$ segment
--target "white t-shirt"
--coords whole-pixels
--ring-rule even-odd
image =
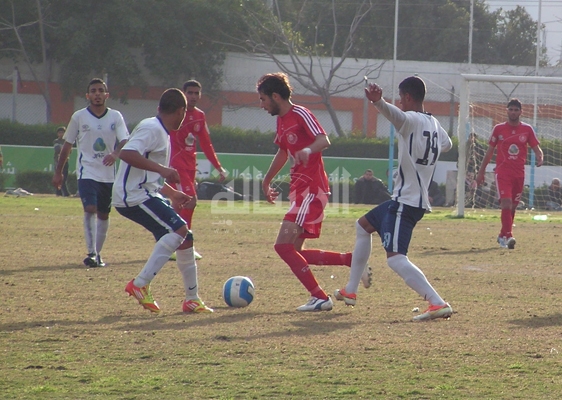
[[[72,144],[76,141],[78,154],[76,171],[78,179],[91,179],[99,182],[110,183],[114,182],[115,172],[115,165],[109,166],[103,165],[103,158],[114,151],[116,144],[128,138],[129,134],[123,118],[119,111],[108,108],[104,114],[100,117],[93,114],[88,108],[84,108],[77,111],[73,114],[67,128],[64,138],[66,141]]]
[[[162,197],[159,192],[162,186],[160,174],[150,171],[133,167],[121,160],[113,188],[112,203],[114,207],[130,207],[138,205],[152,197]],[[170,156],[170,143],[169,134],[162,124],[160,119],[155,117],[145,119],[138,124],[131,134],[129,139],[122,150],[135,150],[148,159],[165,166],[169,166]]]
[[[428,193],[428,189],[436,167],[436,163],[441,152],[449,151],[452,147],[452,142],[447,133],[436,119],[431,114],[413,111],[405,112],[393,105],[387,103],[382,99],[374,103],[377,108],[396,128],[398,133],[398,170],[394,180],[393,199],[399,202],[411,206],[431,210]]]

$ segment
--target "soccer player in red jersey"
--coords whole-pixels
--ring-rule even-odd
[[[321,152],[329,146],[330,142],[324,130],[315,117],[308,109],[292,103],[290,98],[292,90],[287,75],[282,73],[262,75],[257,84],[261,107],[273,116],[277,116],[277,129],[274,142],[279,148],[262,182],[262,189],[268,202],[274,203],[280,193],[269,185],[289,159],[291,167],[290,196],[291,205],[282,222],[274,247],[281,259],[287,263],[295,275],[310,293],[310,301],[296,309],[300,311],[330,311],[333,306],[332,300],[320,286],[309,267],[310,264],[323,265],[351,265],[351,253],[339,253],[313,249],[304,251],[303,246],[305,238],[319,238],[324,212],[330,192],[328,180],[324,167]],[[365,287],[370,286],[370,274],[367,268],[362,280]]]
[[[495,149],[497,149],[495,176],[501,211],[501,230],[497,240],[502,248],[514,249],[516,242],[512,234],[512,226],[517,207],[523,191],[525,174],[525,165],[527,157],[527,145],[535,152],[537,168],[543,164],[543,152],[533,129],[530,125],[520,121],[522,109],[521,102],[517,99],[511,99],[507,105],[507,121],[494,127],[489,143],[489,147],[484,157],[476,178],[477,184],[483,184],[485,177],[486,167],[493,157]]]
[[[183,91],[187,99],[187,107],[185,117],[180,129],[174,131],[170,131],[171,147],[171,155],[170,166],[178,171],[180,178],[180,183],[175,186],[175,188],[196,199],[196,188],[195,180],[197,160],[196,159],[196,142],[198,141],[203,152],[207,158],[219,173],[219,181],[222,182],[226,177],[226,172],[222,167],[213,148],[204,112],[196,106],[201,97],[201,92],[202,86],[197,80],[188,80],[183,85]],[[196,200],[186,208],[176,210],[179,214],[187,223],[188,228],[191,228],[192,217],[196,206]],[[200,255],[196,252],[196,258],[201,259]]]

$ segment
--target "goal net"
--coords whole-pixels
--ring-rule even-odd
[[[457,216],[464,217],[465,209],[480,208],[499,208],[494,178],[495,156],[486,169],[486,183],[480,187],[476,185],[475,178],[487,148],[494,125],[505,122],[507,118],[507,104],[511,98],[518,98],[522,104],[521,121],[528,123],[534,128],[544,153],[544,165],[538,169],[535,165],[535,153],[529,148],[526,168],[525,187],[519,208],[548,212],[556,209],[556,201],[548,191],[554,177],[562,180],[562,78],[518,76],[463,74],[463,82],[460,89],[460,102],[458,136],[459,143],[458,170],[456,180],[456,192]]]

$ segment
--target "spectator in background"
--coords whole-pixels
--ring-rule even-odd
[[[55,168],[58,164],[60,154],[65,141],[63,138],[67,127],[62,126],[57,129],[56,133],[58,138],[53,141],[54,148],[54,164]],[[68,159],[64,164],[62,171],[62,179],[60,188],[56,188],[56,195],[61,196],[68,197],[69,195],[67,184],[68,175],[69,169]]]
[[[382,181],[374,176],[372,169],[367,169],[362,177],[357,180],[355,184],[355,204],[379,204],[383,203],[391,198],[390,194]]]
[[[446,200],[445,196],[443,194],[439,188],[439,186],[436,182],[432,180],[429,187],[428,191],[429,201],[431,206],[442,206],[445,204]]]
[[[562,210],[562,192],[560,184],[560,178],[553,178],[551,184],[548,188],[548,199],[546,203],[546,208],[549,210],[558,211]]]

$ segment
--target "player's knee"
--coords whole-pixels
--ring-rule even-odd
[[[294,244],[288,243],[283,243],[279,244],[275,244],[274,247],[275,251],[277,252],[279,256],[283,257],[287,252],[295,251],[294,246]]]

